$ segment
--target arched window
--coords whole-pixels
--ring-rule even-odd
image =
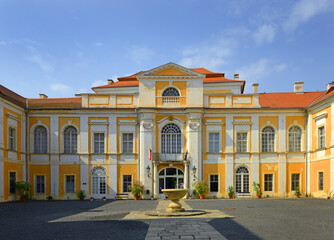
[[[273,128],[268,126],[268,127],[263,128],[262,133],[262,152],[274,152],[275,140],[275,130]]]
[[[77,129],[72,126],[68,126],[64,131],[64,153],[77,153]]]
[[[164,126],[161,132],[161,153],[181,153],[181,131],[179,127],[175,124],[166,124],[168,125]]]
[[[106,186],[107,180],[107,175],[105,169],[101,167],[96,167],[92,172],[91,176],[92,186],[92,196],[95,197],[100,197],[105,195],[107,191],[106,190],[107,184]]]
[[[243,166],[241,166],[236,170],[235,179],[235,185],[236,193],[241,194],[245,193],[249,193],[249,171],[247,167]]]
[[[179,91],[176,89],[171,87],[166,89],[165,89],[162,95],[162,96],[166,97],[167,96],[180,96]]]
[[[289,129],[289,138],[288,136],[289,142],[289,152],[300,152],[301,150],[301,142],[302,132],[301,128],[297,126],[294,126]]]
[[[34,133],[34,153],[47,153],[47,130],[46,128],[42,126],[39,126],[35,128]]]

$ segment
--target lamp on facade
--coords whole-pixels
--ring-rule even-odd
[[[197,169],[194,165],[192,169],[192,170],[194,178],[194,181],[196,177],[196,173]]]
[[[151,175],[150,169],[151,170],[149,165],[146,167],[147,175],[149,178]]]

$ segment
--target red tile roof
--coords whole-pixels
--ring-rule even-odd
[[[75,97],[71,98],[37,98],[27,99],[27,104],[29,109],[42,109],[49,108],[68,109],[79,108],[81,107],[82,99],[81,97]]]
[[[259,94],[259,102],[261,107],[264,108],[304,108],[308,106],[320,96],[325,92],[323,91],[319,91],[321,92],[314,92],[296,93],[292,92],[278,93],[263,93]]]
[[[0,85],[0,94],[2,95],[9,100],[17,104],[22,107],[25,107],[26,105],[26,98],[25,98],[18,94],[5,87],[2,85]]]

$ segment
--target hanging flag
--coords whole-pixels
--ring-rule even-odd
[[[188,151],[187,150],[185,156],[184,161],[188,161],[187,160]]]
[[[150,148],[149,153],[149,159],[151,162],[152,156],[152,150]]]

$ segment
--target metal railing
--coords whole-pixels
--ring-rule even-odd
[[[185,158],[185,153],[153,153],[152,156],[152,160],[163,162],[182,162]],[[187,158],[189,158],[189,154],[188,153]]]

